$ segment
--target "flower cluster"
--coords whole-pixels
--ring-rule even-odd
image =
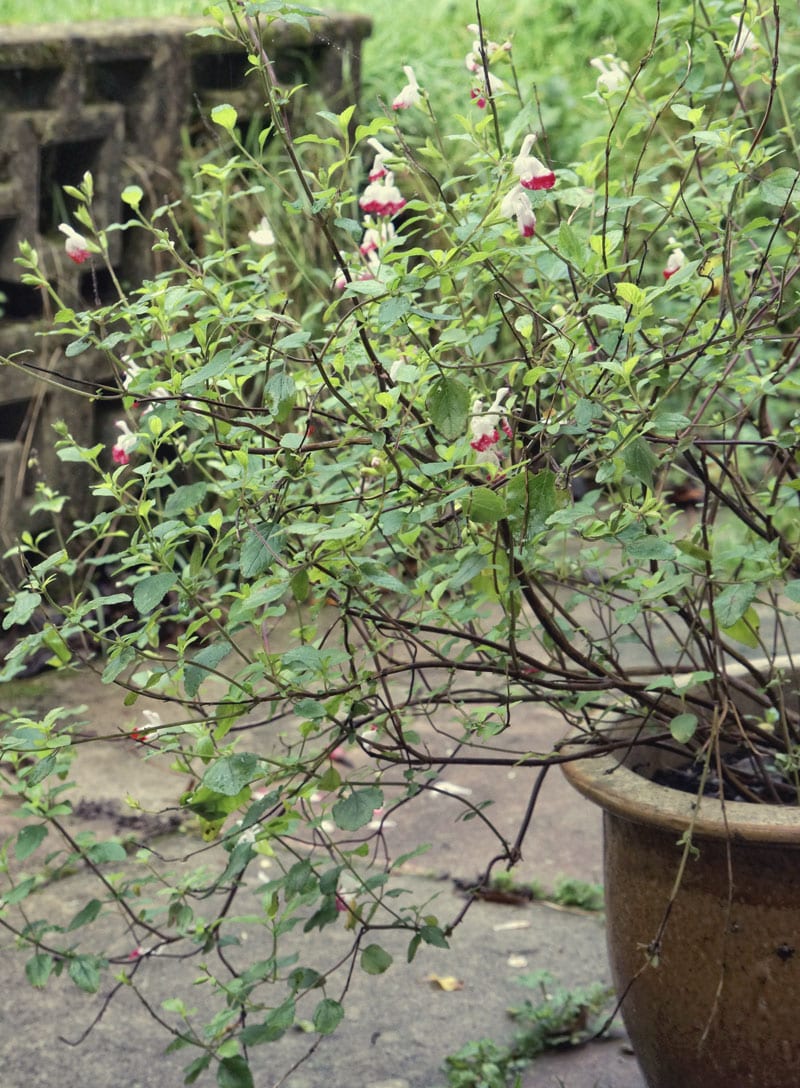
[[[127,421],[123,419],[117,419],[114,424],[120,433],[111,451],[112,460],[114,464],[123,466],[129,464],[133,453],[139,441],[139,435],[131,429]],[[159,400],[168,398],[170,394],[164,386],[157,386],[148,391],[147,403],[142,406],[135,399],[131,407],[142,410],[139,414],[143,417],[153,410],[155,403]],[[137,376],[143,373],[143,368],[134,362],[128,354],[121,355],[121,362],[125,368],[121,381],[122,389],[127,392],[130,386]]]
[[[529,133],[524,139],[519,153],[513,162],[513,172],[518,181],[501,202],[500,211],[502,216],[516,219],[519,232],[523,237],[528,238],[534,236],[536,225],[536,217],[528,195],[528,191],[547,190],[555,185],[556,177],[554,172],[530,152],[537,136]]]
[[[472,48],[465,58],[465,65],[468,71],[477,77],[478,85],[471,88],[470,97],[478,108],[484,109],[489,98],[504,88],[504,82],[489,70],[489,65],[497,58],[511,51],[511,43],[507,41],[501,44],[488,40],[482,35],[478,24],[469,24],[466,29],[475,36]]]
[[[358,202],[361,210],[365,213],[362,222],[364,230],[359,247],[359,254],[362,264],[357,279],[364,280],[376,278],[380,263],[380,252],[395,239],[395,228],[391,220],[405,208],[407,202],[395,182],[394,173],[386,165],[396,156],[376,139],[372,138],[368,141],[375,154],[368,176],[368,183]],[[347,284],[347,277],[342,269],[338,269],[333,285],[338,289],[344,289]]]

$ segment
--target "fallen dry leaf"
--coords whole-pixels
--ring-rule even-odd
[[[433,974],[426,976],[426,981],[430,982],[435,987],[447,992],[451,992],[463,989],[464,985],[463,981],[451,976],[440,976]]]
[[[513,930],[526,928],[530,928],[532,922],[520,919],[493,925],[493,931],[498,932],[506,930]]]
[[[471,788],[444,780],[440,780],[434,783],[435,792],[448,794],[458,796],[469,796],[472,792]]]

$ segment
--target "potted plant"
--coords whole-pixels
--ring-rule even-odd
[[[127,984],[165,947],[235,948],[234,901],[260,855],[276,857],[276,876],[265,885],[263,925],[275,947],[297,925],[352,927],[351,963],[377,975],[392,964],[381,931],[407,931],[409,957],[423,944],[445,945],[454,924],[399,898],[391,863],[378,875],[361,860],[444,769],[466,762],[542,769],[569,763],[571,781],[594,798],[610,782],[608,809],[628,837],[609,853],[615,867],[636,822],[667,827],[658,861],[669,887],[648,895],[645,921],[622,923],[632,942],[616,971],[624,1009],[651,1085],[713,1083],[789,1085],[797,1059],[789,1025],[765,1036],[797,995],[793,910],[797,862],[763,846],[763,825],[777,815],[779,840],[795,840],[800,730],[790,662],[800,588],[797,504],[797,150],[789,34],[798,14],[781,6],[683,5],[657,19],[643,58],[593,57],[598,86],[585,107],[595,130],[572,164],[520,85],[510,44],[491,42],[479,16],[469,31],[464,118],[441,126],[421,73],[410,67],[384,110],[356,125],[352,110],[320,114],[317,129],[298,134],[259,37],[269,5],[233,5],[215,32],[241,40],[262,76],[269,121],[251,144],[233,106],[219,104],[210,117],[230,142],[228,155],[197,162],[190,240],[175,208],[150,206],[138,186],[125,189],[126,222],[102,225],[92,219],[91,178],[73,190],[74,224],[65,233],[70,257],[102,263],[110,230],[146,230],[170,269],[82,315],[63,305],[30,248],[22,253],[30,282],[55,297],[54,329],[71,358],[91,349],[112,368],[116,381],[90,393],[118,399],[116,443],[81,447],[62,429],[60,455],[93,470],[98,513],[62,541],[43,531],[19,542],[27,582],[11,599],[6,628],[46,615],[6,658],[5,679],[45,645],[60,661],[99,660],[104,680],[162,705],[120,739],[189,780],[178,805],[208,840],[196,852],[209,878],[159,875],[167,901],[133,878],[110,886],[102,864],[118,859],[113,844],[67,844],[66,852],[88,860],[100,887],[83,922],[86,944],[64,943],[45,922],[17,924],[35,984],[62,969],[89,990],[118,958],[92,942],[92,912],[112,903],[142,939]],[[223,952],[236,980],[207,978],[222,1007],[205,1032],[171,1025],[177,1044],[199,1048],[189,1078],[216,1062],[220,1084],[249,1084],[248,1048],[277,1039],[302,1015],[320,1035],[335,1029],[344,1012],[327,967],[286,965],[278,952],[246,968]],[[79,745],[64,713],[9,722],[3,750],[27,814],[20,858],[30,867],[46,835],[62,833],[63,783]],[[639,994],[677,970],[682,1000],[703,959],[714,961],[689,1028],[639,1009]],[[630,782],[656,752],[687,788],[648,800],[645,817],[633,816]],[[775,923],[741,921],[743,868],[767,869]],[[556,708],[570,725],[569,747],[543,745],[525,724],[541,703]],[[722,883],[686,912],[682,895],[708,861]],[[516,863],[537,793],[524,824],[486,867]],[[757,1060],[732,1045],[747,1018],[758,1025]],[[751,966],[733,937],[753,927],[763,940]],[[609,892],[610,906],[645,897],[622,876]],[[733,1021],[725,1004],[730,991],[743,988],[752,1006]],[[645,1042],[637,1021],[662,1018],[672,1034]],[[707,1055],[720,1022],[733,1066]],[[456,798],[469,815],[494,825],[478,799]],[[40,510],[60,510],[65,500],[42,488]],[[733,852],[739,838],[756,843],[754,862]],[[662,1050],[684,1052],[689,1068],[661,1062]],[[688,948],[691,967],[671,967],[675,947]],[[778,866],[795,880],[787,894],[777,892]],[[711,929],[690,943],[695,915]],[[712,807],[722,821],[706,841]]]

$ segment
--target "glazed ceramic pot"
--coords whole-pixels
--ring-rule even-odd
[[[608,756],[564,764],[564,773],[574,788],[603,808],[605,885],[609,958],[625,1024],[649,1088],[795,1088],[800,1082],[800,808],[734,803],[702,798],[656,784]],[[681,869],[686,834],[691,833],[691,848]]]

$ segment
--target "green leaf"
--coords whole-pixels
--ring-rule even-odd
[[[680,104],[672,104],[671,109],[676,116],[690,124],[692,127],[696,127],[699,123],[702,117],[704,111],[704,107],[691,107]]]
[[[104,842],[96,843],[90,846],[87,852],[88,857],[94,864],[117,863],[124,861],[127,856],[125,848],[120,842],[110,840]]]
[[[25,972],[29,983],[34,987],[38,989],[44,988],[53,969],[54,965],[54,960],[51,955],[44,953],[36,953],[25,965]]]
[[[755,649],[759,648],[760,643],[758,635],[760,620],[755,608],[750,606],[739,620],[730,626],[721,628],[725,636],[751,648]]]
[[[330,767],[325,768],[324,774],[317,779],[317,789],[323,793],[329,793],[340,788],[342,781],[342,777],[332,763]]]
[[[302,568],[295,572],[290,581],[290,588],[294,599],[297,603],[302,604],[308,599],[310,592],[310,580],[307,571]]]
[[[332,999],[325,998],[316,1007],[313,1017],[313,1024],[314,1030],[323,1035],[331,1034],[338,1026],[344,1016],[344,1010],[340,1003]]]
[[[714,613],[718,623],[724,628],[730,628],[742,618],[752,602],[756,594],[756,585],[751,582],[743,582],[730,585],[721,591],[714,600]]]
[[[81,338],[80,340],[72,342],[65,347],[64,352],[66,357],[71,358],[79,355],[88,350],[91,346],[90,341]]]
[[[759,194],[765,202],[774,206],[783,206],[791,199],[797,202],[800,198],[800,175],[797,171],[790,168],[781,168],[776,170],[761,182],[759,186]]]
[[[238,1055],[222,1059],[217,1069],[217,1082],[218,1088],[254,1088],[254,1083],[248,1062],[243,1056]]]
[[[92,922],[97,918],[100,912],[102,905],[100,901],[96,899],[92,899],[78,912],[75,915],[67,927],[68,932],[74,930]]]
[[[135,209],[139,206],[143,198],[143,190],[137,185],[129,185],[124,188],[120,195],[122,202]]]
[[[419,935],[421,940],[430,945],[442,948],[449,948],[449,945],[440,927],[436,925],[425,925],[420,928]]]
[[[676,549],[672,542],[662,537],[649,535],[625,543],[625,549],[628,555],[633,559],[640,562],[645,561],[663,561],[671,559],[676,555]]]
[[[710,562],[712,558],[711,552],[690,540],[676,540],[675,544],[678,550],[691,558],[704,562]]]
[[[784,591],[787,597],[792,601],[796,603],[800,603],[800,580],[794,580],[787,583],[784,587]]]
[[[395,296],[385,300],[379,305],[377,320],[381,331],[386,331],[402,317],[406,315],[410,308],[410,300],[404,296]]]
[[[186,515],[190,508],[198,506],[203,502],[209,490],[208,485],[202,481],[191,484],[178,486],[171,492],[164,505],[164,514],[169,517]]]
[[[184,673],[184,685],[186,693],[192,698],[196,695],[203,680],[207,678],[209,670],[214,670],[231,651],[231,644],[225,640],[209,645],[200,650],[186,665]]]
[[[181,802],[204,821],[211,825],[222,824],[225,818],[249,800],[250,796],[249,786],[245,786],[240,792],[232,796],[226,796],[201,784],[196,790],[182,796]]]
[[[606,231],[604,235],[592,235],[589,239],[589,243],[592,250],[598,257],[603,257],[607,261],[613,253],[619,246],[622,240],[623,234],[621,230],[614,229]]]
[[[48,833],[48,827],[44,824],[38,824],[34,825],[27,825],[21,829],[18,833],[15,845],[15,852],[17,859],[21,861],[26,859],[36,850],[46,837]]]
[[[634,308],[640,308],[648,300],[645,291],[636,285],[627,281],[623,281],[616,284],[615,288],[617,295]]]
[[[361,954],[360,963],[361,969],[371,975],[378,975],[383,973],[390,967],[393,962],[393,956],[377,944],[370,944],[364,948]]]
[[[201,1074],[208,1068],[211,1063],[212,1057],[211,1053],[206,1053],[192,1062],[183,1069],[184,1077],[184,1085],[190,1085],[195,1083]]]
[[[451,590],[461,587],[474,579],[486,568],[487,558],[478,551],[460,560],[456,573],[447,581],[447,587]]]
[[[220,757],[205,773],[202,780],[203,786],[210,790],[227,797],[232,797],[237,795],[252,781],[258,776],[259,757],[252,753],[236,753]]]
[[[275,563],[280,554],[279,542],[282,536],[281,530],[271,522],[263,522],[250,529],[245,535],[241,550],[240,561],[240,575],[245,579],[253,578],[271,568]]]
[[[294,1023],[296,1012],[295,999],[289,998],[270,1012],[263,1023],[254,1025],[249,1025],[241,1032],[241,1041],[246,1047],[275,1041],[282,1037],[285,1033]]]
[[[296,393],[296,386],[291,376],[283,371],[277,371],[268,381],[264,393],[265,401],[278,422],[284,422],[289,416],[295,403]],[[308,334],[292,334],[290,339],[294,342],[297,338]],[[288,350],[284,344],[278,344],[284,350]]]
[[[236,110],[232,105],[226,104],[221,104],[214,107],[211,111],[211,120],[229,132],[232,133],[237,121],[237,114]]]
[[[5,631],[17,624],[25,625],[41,602],[40,594],[24,590],[17,593],[14,598],[12,606],[4,616],[2,627]]]
[[[694,735],[698,722],[696,715],[689,713],[683,713],[674,717],[670,723],[670,731],[675,741],[679,743],[687,743]]]
[[[645,439],[639,436],[627,445],[623,452],[623,457],[626,467],[631,474],[648,488],[652,488],[654,473],[659,463],[658,459],[652,452],[649,445]]]
[[[439,378],[433,384],[428,394],[426,405],[431,421],[438,431],[449,441],[455,440],[466,432],[470,406],[470,394],[465,385],[457,379],[449,378]]]
[[[70,961],[68,969],[69,976],[78,988],[87,993],[96,993],[100,984],[100,978],[99,961],[93,956],[78,956]]]
[[[318,721],[324,720],[328,713],[324,704],[312,698],[304,697],[297,702],[294,707],[295,714],[302,718]]]
[[[26,785],[35,785],[42,781],[56,770],[58,762],[55,755],[51,753],[43,759],[38,760],[36,764],[31,768],[25,776]]]
[[[133,592],[133,603],[138,612],[146,614],[152,611],[166,596],[173,588],[177,581],[177,574],[172,571],[146,577],[135,586]]]
[[[3,897],[4,905],[12,905],[23,901],[35,888],[35,877],[28,877],[18,882],[15,886],[4,892]]]
[[[577,267],[582,268],[585,262],[587,251],[587,247],[585,243],[579,236],[573,226],[563,219],[558,228],[558,250],[566,257],[569,262]]]
[[[343,830],[354,831],[366,825],[373,817],[374,810],[383,806],[383,793],[377,786],[353,786],[349,795],[337,801],[332,808],[332,815],[337,827]]]
[[[660,435],[674,435],[681,431],[685,430],[691,426],[690,419],[681,413],[664,409],[658,409],[652,417],[652,422],[654,430]]]
[[[614,323],[619,323],[624,322],[627,318],[626,310],[621,305],[601,303],[593,306],[588,311],[590,315],[600,317],[607,321]]]
[[[315,889],[318,885],[318,880],[314,868],[308,860],[304,859],[291,866],[285,878],[285,891],[287,896],[301,895]]]
[[[474,487],[465,505],[466,513],[471,520],[479,524],[494,524],[506,517],[506,506],[504,498],[496,492],[486,487]]]
[[[547,468],[536,473],[528,473],[526,477],[518,477],[512,484],[524,484],[524,492],[520,494],[513,490],[509,493],[507,503],[510,517],[516,504],[524,509],[527,504],[528,520],[526,538],[530,537],[545,530],[547,520],[558,508],[561,504],[556,484],[556,474]]]

